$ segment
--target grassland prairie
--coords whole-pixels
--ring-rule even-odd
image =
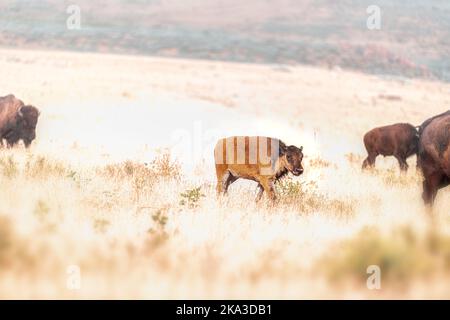
[[[316,67],[254,64],[96,54],[0,49],[0,96],[11,93],[41,109],[36,138],[29,150],[21,146],[0,151],[0,298],[409,298],[450,298],[450,188],[439,193],[433,213],[426,209],[421,199],[422,177],[415,167],[415,156],[409,159],[410,170],[401,175],[395,159],[379,157],[375,170],[361,172],[361,164],[366,155],[362,141],[363,134],[373,127],[398,122],[408,122],[417,125],[427,118],[448,109],[450,105],[450,84],[436,81],[384,79],[360,73]],[[217,138],[225,136],[267,134],[304,148],[304,176],[286,178],[278,184],[279,201],[275,206],[267,201],[255,203],[256,185],[246,181],[233,183],[227,197],[216,198],[213,148]],[[367,287],[368,267],[374,265],[381,269],[381,289],[371,290]]]

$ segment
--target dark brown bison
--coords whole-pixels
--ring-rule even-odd
[[[369,166],[374,167],[376,158],[378,155],[389,156],[393,156],[398,160],[401,171],[405,171],[408,169],[407,158],[417,153],[418,149],[418,133],[416,129],[413,125],[406,123],[399,123],[391,125],[375,128],[368,132],[364,136],[364,144],[368,154],[367,158],[364,161],[362,167],[364,169]]]
[[[26,105],[20,100],[13,95],[9,95],[4,97],[0,97],[0,140],[3,144],[3,139],[6,140],[8,147],[12,147],[22,139],[27,148],[35,138],[36,136],[35,130],[40,113],[39,113],[38,109],[30,105]]]
[[[302,149],[292,145],[288,146],[278,139],[266,137],[246,137],[242,136],[220,139],[214,148],[217,180],[217,190],[218,194],[226,194],[230,184],[240,178],[257,181],[259,190],[256,200],[261,198],[265,190],[271,200],[275,200],[274,183],[289,172],[296,176],[298,176],[303,173],[302,161],[303,157]]]
[[[423,187],[423,199],[426,204],[432,205],[439,189],[447,186],[450,182],[450,113],[447,112],[425,121],[420,135],[418,157],[419,161],[419,165],[423,173],[424,178]]]
[[[425,128],[429,124],[435,119],[445,115],[450,115],[450,110],[448,111],[447,111],[432,117],[423,122],[420,126],[417,127],[418,131],[418,133],[419,137],[420,137],[422,133]]]

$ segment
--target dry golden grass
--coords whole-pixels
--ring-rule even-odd
[[[255,204],[253,189],[246,186],[232,186],[228,197],[216,198],[213,184],[193,186],[183,173],[179,164],[166,153],[161,154],[147,165],[130,161],[117,164],[78,167],[41,155],[30,155],[20,148],[3,152],[0,157],[3,191],[0,195],[0,291],[2,298],[61,297],[65,298],[124,297],[168,298],[269,297],[357,297],[374,295],[365,286],[367,276],[366,267],[373,264],[379,265],[383,275],[381,296],[415,297],[411,290],[425,281],[430,292],[414,293],[424,297],[431,296],[446,297],[449,289],[439,287],[440,280],[449,279],[450,253],[448,223],[431,233],[425,212],[408,212],[402,219],[392,218],[391,213],[378,200],[368,205],[374,212],[363,212],[365,206],[362,202],[378,196],[380,188],[386,188],[404,201],[412,189],[418,191],[416,176],[411,173],[404,178],[394,170],[364,173],[358,172],[347,178],[347,190],[357,180],[364,180],[368,187],[362,200],[355,198],[350,191],[342,195],[322,192],[315,181],[299,181],[288,177],[276,185],[281,200],[275,205],[265,201]],[[73,264],[81,269],[81,289],[72,291],[66,284],[70,276],[67,271]],[[308,170],[323,170],[323,164],[315,162]],[[419,218],[420,224],[407,223]]]

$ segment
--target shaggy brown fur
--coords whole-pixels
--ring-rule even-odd
[[[423,131],[426,127],[427,126],[435,119],[445,115],[450,115],[450,110],[448,111],[447,111],[432,117],[423,122],[420,126],[416,127],[418,128],[418,132],[419,136],[421,135]]]
[[[407,158],[417,153],[418,147],[418,134],[415,127],[407,123],[400,123],[391,125],[375,128],[368,132],[364,136],[364,144],[369,156],[364,161],[362,166],[363,170],[369,166],[374,167],[376,158],[378,155],[389,156],[393,156],[398,160],[401,171],[405,171],[408,169]]]
[[[21,140],[23,140],[26,147],[28,147],[35,138],[35,131],[39,115],[38,109],[33,106],[23,104],[23,102],[12,95],[9,95],[4,97],[0,97],[0,139],[1,143],[5,138],[8,146],[11,147]]]
[[[292,145],[288,146],[278,139],[265,137],[232,137],[221,139],[217,142],[215,149],[215,161],[217,180],[217,194],[226,193],[230,184],[240,178],[252,180],[257,182],[259,189],[257,201],[261,198],[264,191],[267,193],[271,200],[276,200],[273,183],[290,172],[297,176],[303,173],[303,168],[301,163],[303,158],[302,147],[298,148]]]
[[[433,204],[438,190],[449,185],[450,181],[450,114],[445,114],[433,118],[423,130],[419,143],[419,159],[424,178],[423,187],[423,194],[422,196],[426,204]]]

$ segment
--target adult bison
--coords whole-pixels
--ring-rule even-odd
[[[435,117],[431,118],[424,122],[419,142],[419,150],[418,154],[419,164],[424,176],[423,189],[423,199],[426,204],[433,204],[438,190],[450,184],[450,113],[446,112]]]
[[[298,176],[303,173],[302,161],[303,157],[302,149],[292,145],[288,146],[279,139],[266,137],[254,137],[242,136],[220,139],[217,143],[214,150],[217,181],[217,194],[226,193],[230,184],[240,178],[257,181],[259,190],[257,197],[257,201],[262,197],[264,190],[271,200],[275,200],[274,182],[291,172],[293,175]]]
[[[35,131],[39,115],[38,109],[30,105],[26,105],[20,100],[13,95],[9,95],[4,97],[0,97],[0,143],[5,139],[9,148],[12,147],[22,139],[27,148],[36,137]]]
[[[419,136],[420,136],[425,128],[429,124],[435,119],[445,115],[450,115],[450,110],[447,111],[432,117],[423,122],[420,126],[416,127],[418,128],[418,132]]]
[[[376,158],[378,155],[389,156],[393,156],[398,160],[401,171],[405,171],[408,169],[407,158],[417,153],[418,149],[418,141],[419,139],[417,130],[413,125],[406,123],[398,123],[396,124],[375,128],[364,134],[364,144],[368,154],[367,158],[364,161],[362,166],[363,170],[369,166],[374,167]]]

